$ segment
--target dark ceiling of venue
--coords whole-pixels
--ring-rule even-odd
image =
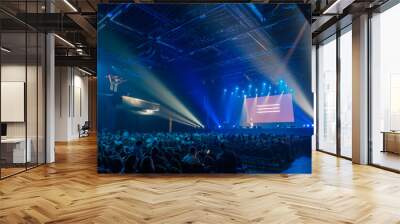
[[[38,0],[32,1],[10,0],[0,0],[0,17],[1,29],[5,32],[17,32],[27,26],[42,32],[55,33],[76,46],[72,47],[56,37],[56,66],[74,66],[85,67],[96,73],[96,42],[97,38],[96,31],[98,5],[102,3],[147,3],[174,2],[178,3],[187,2],[219,2],[214,0],[199,1],[161,0],[133,0],[60,0],[54,1]],[[151,47],[147,47],[157,39],[149,40],[142,47],[148,55],[157,55],[167,60],[178,60],[183,55],[178,49],[189,46],[193,51],[192,59],[206,57],[213,62],[221,54],[230,54],[224,46],[228,43],[223,41],[224,34],[218,33],[218,39],[208,40],[200,36],[206,32],[218,32],[217,28],[222,28],[226,34],[240,33],[251,26],[261,26],[259,21],[246,21],[238,22],[246,13],[227,9],[211,12],[206,16],[221,16],[221,24],[213,24],[207,29],[197,30],[201,21],[188,21],[187,25],[180,21],[172,20],[168,14],[158,16],[157,10],[144,12],[149,18],[156,17],[157,21],[154,25],[162,24],[166,27],[158,27],[156,31],[152,25],[141,30],[141,32],[154,34],[153,38],[172,27],[178,27],[180,22],[182,26],[191,26],[193,32],[199,36],[195,38],[187,37],[190,33],[179,34],[179,30],[171,30],[171,34],[182,35],[178,37],[162,36],[165,41],[174,38],[175,42],[166,42],[177,48],[177,51],[163,50],[167,47],[160,42]],[[353,0],[349,1],[350,6],[340,14],[320,16],[333,4],[334,0],[270,0],[268,1],[253,1],[260,3],[297,3],[310,4],[312,12],[312,25],[311,30],[314,43],[332,34],[332,29],[327,29],[340,19],[350,17],[346,21],[351,21],[351,15],[368,8],[373,9],[387,0]],[[245,37],[238,35],[234,42],[240,47],[250,40],[254,46],[254,56],[258,47],[256,41],[265,44],[259,39],[258,34],[263,35],[262,32],[291,32],[291,28],[285,26],[278,28],[260,28],[256,31],[251,32],[252,36]],[[185,17],[195,16],[196,12],[187,8],[188,12],[177,12],[185,21]],[[241,63],[242,59],[238,58],[225,63]],[[235,0],[231,2],[254,2],[248,1]],[[273,16],[263,15],[272,20]],[[248,13],[252,13],[252,9],[247,9]],[[133,23],[128,25],[134,25],[133,19],[128,19]],[[206,60],[202,60],[205,64],[210,64]],[[347,26],[341,22],[340,26]],[[51,7],[45,4],[50,2]],[[249,42],[248,49],[252,48]],[[120,21],[123,16],[115,21]]]
[[[190,66],[190,71],[201,75],[204,81],[215,81],[216,76],[229,82],[254,81],[264,74],[278,74],[284,58],[294,66],[305,66],[300,63],[308,49],[301,47],[309,45],[297,41],[304,41],[303,35],[309,35],[306,31],[311,22],[310,8],[305,5],[289,5],[237,4],[222,4],[188,5],[180,7],[164,4],[158,5],[132,4],[118,6],[114,5],[104,5],[100,8],[98,29],[101,33],[104,26],[108,25],[123,35],[125,48],[130,50],[137,58],[142,66],[158,71],[173,68],[178,72],[186,66]],[[108,13],[102,16],[103,11]],[[113,56],[109,56],[111,61]]]

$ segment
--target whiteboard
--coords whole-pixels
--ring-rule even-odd
[[[25,91],[24,82],[1,82],[1,122],[24,122],[24,111]]]

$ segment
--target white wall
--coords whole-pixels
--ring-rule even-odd
[[[31,126],[36,131],[36,122],[37,118],[36,111],[37,104],[36,91],[36,84],[37,80],[33,79],[32,76],[36,76],[36,66],[29,66],[25,67],[25,64],[21,65],[22,64],[5,64],[1,66],[1,81],[6,82],[22,82],[26,83],[25,77],[27,71],[28,75],[27,99],[27,110],[28,126],[28,130]],[[7,133],[9,137],[25,137],[25,122],[8,122]],[[3,110],[7,110],[7,108],[0,108]],[[29,129],[28,131],[28,138],[29,136]]]
[[[45,79],[46,85],[46,130],[46,162],[48,163],[55,162],[55,39],[54,34],[48,33],[46,36],[46,75]],[[46,1],[46,7],[49,12],[54,12],[54,6],[50,1]]]
[[[55,114],[54,112],[55,118],[55,141],[64,141],[68,140],[68,120],[69,114],[68,110],[69,106],[68,99],[69,101],[68,90],[70,83],[70,79],[68,74],[70,70],[66,67],[56,67],[55,70]]]
[[[40,163],[44,163],[45,137],[45,132],[44,127],[45,123],[44,116],[44,83],[42,69],[41,65],[39,67],[28,65],[26,68],[25,63],[6,63],[1,66],[1,82],[24,82],[26,85],[26,108],[24,104],[22,114],[26,109],[27,120],[20,122],[6,122],[7,126],[7,138],[24,138],[25,134],[29,140],[30,138],[30,145],[32,153],[32,161],[35,162],[37,157]],[[10,108],[3,108],[0,110],[10,110]],[[40,156],[36,156],[38,152]],[[7,96],[2,95],[2,98]]]
[[[1,66],[1,81],[12,81],[25,82],[26,69],[25,64],[21,65],[17,64],[7,64]],[[23,122],[14,122],[10,123],[7,123],[7,137],[25,137],[25,123]],[[1,108],[1,110],[7,110],[7,108]],[[27,70],[30,70],[29,66]]]
[[[88,77],[84,76],[84,74],[77,69],[72,67],[56,67],[55,98],[55,141],[68,141],[76,139],[79,137],[78,129],[78,125],[83,125],[85,121],[88,121]]]
[[[312,84],[311,86],[313,94],[313,117],[314,123],[313,121],[314,129],[313,127],[312,146],[312,150],[316,150],[316,128],[317,128],[315,124],[317,123],[316,118],[316,87],[317,89],[316,82],[316,47],[314,44],[312,47],[312,61],[311,59],[312,67]]]

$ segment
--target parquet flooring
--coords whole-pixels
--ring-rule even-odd
[[[154,175],[98,175],[96,171],[96,143],[94,137],[66,144],[57,144],[56,163],[40,167],[7,179],[0,181],[0,223],[175,223],[327,223],[400,223],[400,175],[368,166],[352,165],[350,161],[336,158],[316,151],[313,155],[313,175],[213,175],[160,176]]]

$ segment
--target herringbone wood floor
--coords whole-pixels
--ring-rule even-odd
[[[57,163],[43,166],[19,175],[0,181],[0,223],[154,223],[326,223],[400,223],[400,175],[371,167],[354,165],[348,161],[317,152],[313,153],[313,175],[197,175],[185,176],[97,175],[96,170],[96,143],[94,138],[87,138],[81,141],[57,145]]]

